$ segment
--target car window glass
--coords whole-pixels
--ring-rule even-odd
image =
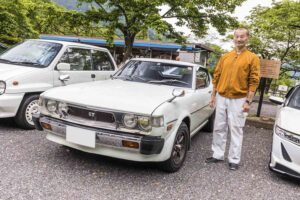
[[[153,84],[161,84],[178,86],[183,87],[192,87],[193,68],[192,66],[184,65],[178,65],[174,63],[155,62],[147,61],[131,60],[123,66],[122,70],[118,74],[119,77],[124,78],[131,81],[145,82]]]
[[[207,87],[209,84],[209,76],[206,70],[205,70],[201,68],[200,67],[197,71],[196,76],[196,89]]]
[[[114,66],[108,53],[106,52],[96,50],[92,50],[92,54],[93,68],[94,70],[105,71],[112,71],[114,70]]]
[[[68,48],[68,49],[63,55],[60,60],[60,63],[69,63],[71,68],[71,71],[88,71],[92,70],[92,67],[90,50],[86,49],[74,48]]]
[[[291,107],[298,109],[300,109],[300,87],[297,88],[297,89],[292,95],[289,101],[288,106]]]
[[[43,41],[35,40],[28,40],[10,49],[2,54],[0,58],[4,60],[6,60],[12,63],[23,65],[30,65],[36,67],[40,67],[40,68],[49,66],[60,50],[62,46],[61,44]]]

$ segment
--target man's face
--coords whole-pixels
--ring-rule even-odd
[[[248,41],[248,39],[247,30],[241,29],[239,29],[235,31],[234,36],[234,43],[236,47],[241,48],[245,47]]]

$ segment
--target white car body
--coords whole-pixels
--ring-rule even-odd
[[[0,118],[16,117],[19,114],[20,108],[26,99],[32,95],[37,95],[53,87],[63,86],[75,83],[87,82],[97,80],[109,79],[110,75],[114,74],[117,69],[116,65],[111,55],[107,49],[84,44],[67,42],[46,40],[27,40],[30,41],[37,41],[61,44],[62,46],[59,52],[48,66],[43,68],[40,68],[9,63],[0,63],[0,81],[5,82],[6,84],[6,88],[4,94],[0,94]],[[108,53],[115,68],[111,71],[100,71],[96,70],[88,71],[60,71],[56,69],[56,67],[64,53],[70,48],[94,50]],[[63,74],[70,78],[65,81],[58,80]],[[96,78],[90,78],[93,73]],[[33,105],[31,109],[35,109]]]
[[[176,134],[184,121],[188,126],[190,134],[189,139],[201,129],[209,120],[214,110],[208,106],[213,87],[211,81],[211,77],[207,74],[207,83],[206,87],[196,89],[196,70],[207,70],[202,68],[198,65],[184,62],[156,59],[133,59],[133,61],[142,61],[149,62],[166,63],[189,66],[193,72],[193,83],[191,88],[183,88],[171,85],[160,85],[143,82],[134,82],[117,79],[73,85],[62,88],[57,88],[46,91],[41,96],[41,102],[52,100],[59,102],[63,102],[71,106],[89,110],[90,117],[93,116],[94,111],[102,111],[114,113],[134,113],[135,115],[153,117],[163,116],[163,123],[161,127],[153,127],[149,132],[126,128],[120,126],[115,124],[105,123],[99,123],[84,119],[76,118],[71,119],[67,117],[65,119],[57,116],[50,115],[43,104],[41,110],[41,116],[37,117],[36,128],[47,132],[47,139],[62,145],[68,146],[83,151],[127,160],[147,162],[160,162],[168,160],[170,158]],[[151,140],[159,140],[163,142],[161,151],[141,153],[142,143],[145,138]],[[129,140],[136,140],[141,145],[139,149],[135,149],[125,148],[114,144],[124,137],[117,134],[127,134]],[[101,138],[99,143],[95,144],[95,136],[103,132],[107,133],[104,138],[109,144],[101,143]],[[172,95],[174,91],[184,91],[184,95],[176,97]],[[51,130],[47,129],[41,127],[42,123],[52,125]],[[89,139],[87,135],[93,135]],[[82,134],[86,134],[86,138]]]
[[[300,87],[298,86],[291,90],[288,94],[285,100],[280,101],[278,98],[276,99],[272,97],[270,100],[278,104],[282,103],[278,108],[277,113],[276,120],[274,128],[273,141],[270,163],[269,166],[271,170],[294,177],[300,179],[300,125],[299,121],[300,117],[300,107],[297,108],[291,105],[291,101],[295,101],[295,98],[299,105],[300,103]]]

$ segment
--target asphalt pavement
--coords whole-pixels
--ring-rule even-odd
[[[269,155],[271,147],[272,131],[250,127],[245,128],[241,167],[238,171],[229,171],[227,161],[215,164],[205,164],[203,160],[211,155],[210,145],[211,147],[212,134],[200,131],[193,139],[191,149],[188,153],[185,164],[181,170],[175,173],[166,173],[160,170],[156,164],[130,162],[81,152],[64,147],[47,140],[42,132],[36,131],[26,131],[16,128],[14,123],[10,120],[0,120],[0,199],[26,199],[35,200],[39,199],[48,200],[72,199],[89,200],[93,199],[110,200],[119,199],[125,200],[162,199],[167,200],[172,199],[192,199],[196,200],[203,199],[285,199],[300,199],[300,183],[295,180],[289,179],[270,172],[268,168]]]

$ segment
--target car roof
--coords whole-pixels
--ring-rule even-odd
[[[108,51],[108,49],[92,45],[85,44],[83,43],[69,42],[65,41],[53,40],[37,39],[30,39],[28,40],[38,41],[42,41],[56,43],[61,44],[65,46],[78,46],[90,48],[96,48],[101,50]]]
[[[131,60],[147,61],[150,62],[158,62],[172,64],[183,65],[195,67],[199,67],[199,66],[203,68],[205,68],[202,65],[198,64],[191,63],[187,62],[172,60],[165,59],[149,58],[132,58]]]

